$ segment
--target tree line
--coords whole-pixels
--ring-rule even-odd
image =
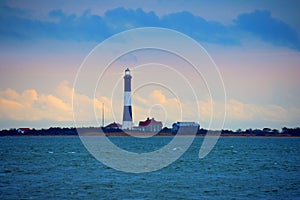
[[[99,132],[100,128],[95,127],[77,128],[70,128],[52,127],[48,129],[34,129],[26,130],[22,131],[21,129],[17,129],[1,130],[0,132],[0,136],[60,136],[74,136],[78,135],[78,131],[81,133],[95,132]],[[249,129],[243,130],[239,129],[235,131],[231,130],[222,130],[221,133],[222,136],[258,136],[291,137],[300,137],[300,127],[292,128],[283,127],[281,130],[268,128],[258,129]],[[165,127],[156,135],[172,135],[170,128]],[[208,130],[202,128],[198,130],[197,135],[203,136],[207,134]],[[102,128],[101,128],[104,133],[108,134],[111,132]],[[124,132],[120,129],[116,130],[113,130],[113,132]],[[217,133],[217,131],[210,131],[210,133]]]

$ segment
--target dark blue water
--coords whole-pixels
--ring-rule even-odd
[[[221,138],[211,153],[203,159],[198,158],[199,148],[203,139],[197,137],[191,147],[179,160],[165,168],[155,172],[140,174],[131,174],[117,171],[105,166],[92,157],[82,144],[78,137],[0,137],[0,199],[139,199],[264,199],[300,199],[300,139],[292,138]],[[150,142],[143,144],[135,142],[129,137],[115,137],[114,142],[126,147],[126,144],[136,145],[136,148],[153,149],[156,143],[165,144],[169,142],[170,138],[156,137]]]

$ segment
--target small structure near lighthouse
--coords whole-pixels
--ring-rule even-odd
[[[157,121],[153,118],[150,119],[149,116],[145,121],[141,121],[140,120],[139,125],[137,129],[142,132],[158,132],[162,129],[162,125],[163,126],[161,121]]]
[[[132,114],[131,97],[131,81],[132,77],[130,73],[130,71],[128,68],[125,70],[124,83],[124,101],[123,118],[122,129],[127,130],[132,130],[133,126],[132,118]]]

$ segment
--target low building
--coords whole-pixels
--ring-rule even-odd
[[[29,131],[30,131],[30,128],[19,128],[17,129],[18,133],[24,134]]]
[[[104,127],[104,132],[116,132],[121,130],[122,126],[121,124],[114,122],[112,123],[111,123],[108,125]]]
[[[200,124],[195,122],[177,122],[172,125],[172,131],[171,129],[172,134],[190,134],[192,135],[197,134],[198,131],[200,127]]]
[[[163,126],[161,121],[157,121],[153,118],[148,118],[144,121],[140,121],[139,123],[138,130],[142,132],[159,132],[162,128]]]

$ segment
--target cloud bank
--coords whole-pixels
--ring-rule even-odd
[[[200,42],[206,42],[221,45],[240,45],[242,40],[250,34],[254,37],[264,42],[279,46],[300,50],[300,43],[299,36],[296,31],[289,25],[283,21],[272,17],[271,13],[266,10],[257,10],[250,13],[243,13],[237,16],[232,22],[232,24],[226,25],[216,21],[210,21],[186,11],[168,14],[159,17],[155,12],[146,12],[140,8],[136,9],[128,9],[121,7],[106,11],[103,15],[92,14],[91,10],[86,10],[83,14],[79,15],[72,14],[68,15],[61,10],[54,10],[48,13],[47,19],[37,19],[30,17],[30,13],[19,9],[12,8],[2,4],[0,10],[0,28],[1,40],[9,38],[13,39],[28,40],[43,38],[44,39],[70,40],[83,41],[91,41],[100,42],[112,35],[128,29],[142,27],[161,27],[173,29],[181,32],[191,37]]]
[[[203,128],[208,127],[212,112],[212,103],[216,109],[226,106],[227,113],[225,125],[233,122],[250,124],[254,122],[261,122],[265,125],[278,124],[285,124],[292,123],[294,119],[300,119],[300,108],[285,108],[281,106],[273,104],[267,105],[258,105],[245,103],[231,98],[226,105],[213,101],[209,99],[198,102],[199,111],[193,106],[194,102],[180,102],[175,98],[168,97],[160,90],[153,90],[148,96],[144,97],[136,95],[133,100],[133,106],[134,120],[137,125],[139,120],[143,120],[147,117],[154,117],[159,120],[163,121],[165,126],[170,126],[170,123],[177,121],[181,116],[180,108],[185,110],[185,116],[195,120],[198,111],[200,114],[200,122]],[[72,95],[74,89],[70,87],[68,82],[64,81],[58,86],[52,94],[44,94],[32,89],[25,90],[20,92],[10,89],[0,91],[0,120],[29,121],[40,121],[47,120],[61,122],[73,122]],[[112,109],[112,100],[106,97],[100,97],[91,98],[85,95],[76,93],[78,102],[81,106],[80,120],[86,122],[86,126],[90,126],[89,121],[96,117],[99,121],[99,127],[101,122],[102,102],[104,103],[105,107],[106,124],[114,121],[121,122],[123,100],[117,100],[118,108]],[[95,111],[88,113],[89,109],[84,106],[94,105]],[[217,118],[222,116],[215,116]]]

